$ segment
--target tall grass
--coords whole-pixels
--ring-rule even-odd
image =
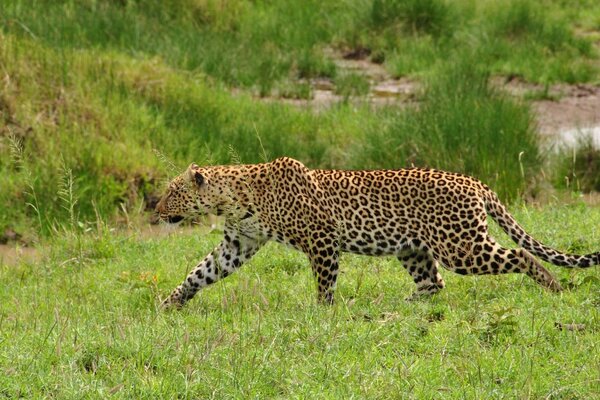
[[[21,230],[49,232],[56,221],[68,221],[72,218],[59,199],[60,183],[68,169],[79,200],[78,209],[83,219],[95,219],[94,201],[103,215],[110,216],[121,202],[129,202],[134,177],[151,180],[153,171],[157,170],[157,162],[145,154],[151,153],[151,146],[137,139],[142,137],[148,126],[147,115],[141,110],[116,98],[115,93],[109,94],[106,90],[106,81],[111,79],[109,74],[101,79],[94,79],[92,71],[99,69],[98,58],[87,52],[49,51],[34,43],[3,35],[0,41],[1,62],[6,79],[2,92],[3,99],[11,108],[10,122],[0,137],[0,165],[2,188],[0,195],[4,211],[0,217],[2,228],[12,226]],[[27,168],[19,168],[8,155],[10,143],[8,136],[12,130],[19,139],[21,163]],[[40,215],[39,226],[26,225],[31,211],[23,207],[28,202],[25,193],[36,193],[36,213]]]
[[[226,164],[230,162],[231,147],[243,163],[254,163],[285,155],[300,159],[310,167],[339,168],[400,168],[411,163],[473,174],[490,184],[506,199],[512,199],[525,189],[526,181],[519,168],[519,154],[524,153],[526,176],[535,175],[537,157],[528,108],[501,95],[488,86],[486,73],[461,61],[449,70],[442,68],[438,78],[431,80],[419,106],[402,110],[394,108],[372,109],[368,106],[339,105],[326,112],[317,113],[275,103],[259,103],[242,93],[234,97],[219,85],[201,74],[173,69],[156,59],[134,60],[119,54],[95,50],[55,50],[6,34],[0,45],[6,70],[11,82],[19,82],[18,91],[14,84],[7,87],[3,97],[14,111],[11,117],[27,133],[22,139],[24,159],[33,173],[32,185],[37,197],[40,228],[31,230],[50,233],[55,221],[73,221],[73,210],[64,208],[59,201],[61,184],[67,170],[77,205],[78,220],[84,225],[95,226],[98,214],[109,219],[127,209],[137,208],[161,187],[162,182],[174,173],[155,154],[155,149],[182,168],[190,162]],[[24,208],[24,200],[12,193],[27,193],[27,184],[15,170],[5,147],[0,147],[0,170],[6,189],[0,196],[0,201],[8,211],[0,217],[0,228],[19,224],[25,230],[32,211]]]
[[[367,47],[396,75],[419,75],[428,72],[436,59],[446,57],[448,50],[476,47],[487,51],[491,70],[497,73],[522,75],[533,81],[588,81],[599,77],[594,68],[591,41],[572,34],[572,23],[579,23],[584,15],[600,15],[600,8],[592,4],[566,4],[558,0],[546,2],[543,7],[530,0],[513,0],[507,3],[435,0],[349,0],[248,2],[215,0],[85,1],[63,0],[58,1],[8,0],[3,3],[1,26],[4,31],[35,39],[56,47],[99,48],[115,50],[136,57],[142,54],[159,57],[172,67],[203,72],[229,85],[250,88],[263,95],[271,94],[279,82],[297,78],[336,77],[336,66],[323,53],[324,48]]]
[[[443,35],[451,36],[454,29],[455,18],[452,14],[453,8],[452,4],[444,0],[373,0],[372,4],[371,15],[373,26],[376,28],[388,27],[399,23],[400,28],[410,33],[417,33],[430,34],[437,37]]]
[[[576,144],[573,148],[566,148],[562,149],[555,156],[555,161],[556,169],[553,174],[553,178],[555,186],[565,188],[579,192],[600,192],[600,150],[595,145],[592,137],[584,136],[579,138]]]
[[[528,107],[490,86],[487,72],[469,62],[474,56],[468,53],[456,58],[451,66],[444,64],[443,69],[436,74],[427,83],[422,103],[418,106],[401,112],[399,118],[394,111],[384,129],[378,126],[365,132],[366,150],[357,152],[354,159],[367,165],[392,168],[401,160],[420,166],[427,166],[463,172],[478,177],[490,185],[505,199],[513,199],[525,190],[528,178],[535,176],[539,172],[540,158],[532,115]]]
[[[231,85],[254,88],[264,94],[268,94],[276,81],[292,77],[334,76],[335,64],[327,61],[315,45],[330,41],[334,31],[327,26],[328,21],[324,17],[334,5],[324,5],[316,1],[261,3],[226,1],[203,1],[173,0],[164,2],[159,0],[115,2],[44,1],[36,2],[13,0],[4,5],[4,31],[34,37],[56,47],[97,47],[116,50],[135,56],[141,53],[158,56],[174,67],[195,71],[200,70]]]
[[[95,224],[97,213],[109,219],[123,208],[133,207],[158,190],[164,179],[173,174],[154,153],[155,148],[182,167],[193,160],[202,163],[229,163],[229,145],[238,152],[242,161],[249,163],[263,161],[261,139],[270,158],[285,155],[296,157],[313,166],[333,166],[327,159],[336,121],[353,118],[352,112],[342,112],[332,119],[277,104],[258,104],[246,95],[233,97],[218,84],[212,83],[201,74],[173,70],[158,60],[137,61],[117,54],[94,50],[48,49],[36,42],[3,34],[0,43],[1,65],[8,78],[1,97],[10,110],[11,123],[19,134],[19,162],[28,167],[30,180],[11,155],[10,126],[3,130],[0,139],[0,177],[2,184],[0,202],[5,210],[0,216],[0,231],[10,226],[19,231],[50,233],[55,221],[71,221],[73,210],[65,209],[59,200],[66,170],[77,201],[77,211],[82,223]],[[34,210],[24,205],[32,202],[26,193],[36,193],[35,213],[39,218],[39,227],[28,224]]]
[[[528,0],[513,0],[509,2],[445,2],[440,0],[419,2],[405,1],[379,0],[373,3],[373,18],[380,20],[379,14],[390,15],[389,19],[405,17],[408,21],[401,26],[412,26],[413,37],[400,36],[387,22],[383,24],[386,39],[384,49],[390,70],[397,75],[421,75],[435,72],[434,66],[438,60],[447,58],[452,53],[468,47],[477,51],[480,63],[492,74],[519,75],[529,81],[545,83],[562,81],[570,83],[592,81],[599,76],[592,60],[597,58],[590,40],[574,33],[572,23],[567,18],[567,12],[558,7],[559,2],[541,5]],[[581,14],[588,13],[589,7],[570,4],[569,10],[573,19],[578,6]],[[593,11],[600,15],[600,7]],[[572,21],[579,22],[579,16]]]
[[[493,66],[492,70],[505,74],[519,74],[527,79],[545,83],[563,81],[570,83],[594,80],[596,74],[594,64],[582,62],[587,58],[594,57],[592,43],[581,36],[574,35],[572,28],[564,17],[553,14],[545,7],[537,3],[524,0],[512,0],[507,3],[491,5],[483,15],[485,34],[481,38],[482,59],[488,59]]]

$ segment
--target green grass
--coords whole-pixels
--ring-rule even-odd
[[[539,177],[540,164],[529,106],[502,95],[488,85],[487,78],[493,74],[520,75],[532,82],[580,82],[598,79],[592,42],[600,11],[596,2],[582,1],[568,5],[560,1],[548,1],[541,5],[523,0],[512,0],[510,8],[487,2],[428,0],[300,1],[250,2],[206,0],[136,1],[58,1],[8,0],[0,6],[0,68],[4,76],[0,91],[0,232],[10,229],[22,234],[26,243],[50,234],[65,222],[76,219],[85,231],[99,218],[112,221],[143,210],[165,181],[193,161],[200,163],[230,163],[232,153],[247,164],[284,155],[298,158],[308,166],[327,168],[401,168],[412,163],[472,174],[489,184],[507,201],[518,197]],[[362,102],[344,102],[316,112],[270,102],[258,102],[256,97],[270,94],[303,100],[312,97],[311,77],[329,78],[343,99],[368,94],[369,80],[360,74],[337,71],[330,49],[366,48],[394,75],[412,75],[424,84],[418,107],[375,109]],[[71,210],[58,193],[68,170],[72,177],[71,190],[77,206]]]
[[[397,75],[420,75],[431,72],[431,66],[451,53],[466,48],[475,48],[486,54],[486,59],[479,60],[494,73],[523,76],[534,82],[582,82],[598,79],[591,39],[574,34],[574,29],[597,30],[600,8],[593,0],[570,2],[547,0],[541,4],[528,0],[511,0],[508,4],[491,1],[403,0],[286,1],[252,2],[214,0],[84,1],[63,0],[59,1],[11,0],[4,3],[0,28],[5,32],[35,39],[57,48],[98,48],[117,51],[136,57],[143,55],[157,56],[172,67],[203,72],[229,85],[254,89],[262,94],[270,94],[280,80],[336,76],[337,68],[323,53],[324,48],[368,47],[384,61],[391,72]]]
[[[258,162],[287,154],[315,168],[400,168],[413,163],[473,174],[492,186],[505,199],[515,199],[526,191],[530,180],[538,179],[541,166],[529,106],[500,93],[488,84],[490,74],[518,75],[531,82],[593,82],[599,78],[592,38],[600,26],[600,6],[594,0],[534,2],[515,0],[505,7],[493,1],[395,0],[242,2],[213,0],[87,1],[7,0],[0,7],[0,235],[8,228],[22,235],[26,243],[39,242],[43,259],[13,266],[0,265],[0,398],[318,398],[594,398],[600,381],[598,269],[575,271],[553,268],[568,290],[558,295],[548,293],[523,276],[463,278],[446,272],[447,289],[432,299],[409,304],[403,301],[414,285],[396,260],[344,256],[336,306],[317,306],[315,288],[305,256],[278,246],[266,246],[244,270],[207,290],[180,313],[158,313],[155,306],[220,239],[217,235],[190,232],[171,236],[114,231],[113,225],[142,226],[145,208],[167,180],[193,161],[200,163]],[[330,78],[344,97],[367,94],[368,79],[339,71],[326,49],[365,48],[395,76],[412,76],[423,83],[417,107],[371,107],[360,102],[341,102],[318,112],[256,99],[274,93],[286,98],[311,98],[310,78]],[[574,252],[598,251],[600,211],[579,204],[539,209],[520,207],[516,215],[537,238],[557,248]],[[554,324],[586,324],[582,332],[558,330]]]
[[[335,93],[347,99],[353,96],[363,96],[368,94],[370,89],[370,85],[368,79],[363,75],[355,73],[348,73],[343,75],[339,75],[334,81],[335,85],[334,93]]]
[[[527,184],[526,176],[536,176],[539,170],[529,108],[488,88],[486,73],[455,58],[452,69],[440,68],[436,79],[427,80],[420,107],[401,109],[394,107],[371,108],[367,103],[359,106],[343,102],[320,112],[269,102],[260,102],[245,93],[233,94],[220,83],[201,73],[172,68],[157,58],[139,59],[100,49],[55,49],[31,40],[8,34],[0,39],[1,67],[8,77],[0,95],[5,123],[0,140],[0,201],[5,212],[0,215],[0,233],[9,228],[21,233],[28,242],[51,234],[56,227],[75,218],[85,230],[99,218],[106,220],[127,217],[122,212],[138,214],[169,179],[191,162],[228,164],[232,162],[232,153],[243,163],[259,162],[281,156],[292,156],[315,168],[399,168],[416,164],[472,174],[488,183],[506,199],[512,199],[522,193]],[[363,76],[340,76],[336,82],[346,95],[364,92],[367,82]],[[71,191],[78,204],[71,210],[58,193],[69,169],[72,176]],[[522,151],[525,155],[520,165],[518,156]],[[497,165],[504,165],[502,172],[498,172]]]
[[[527,192],[529,182],[538,180],[541,166],[529,107],[492,89],[487,80],[493,74],[521,75],[531,81],[579,82],[596,79],[591,38],[574,31],[595,31],[600,10],[592,1],[568,6],[557,0],[538,5],[524,0],[513,0],[508,7],[491,2],[406,1],[390,0],[364,1],[256,2],[171,0],[139,2],[53,1],[28,2],[9,0],[0,5],[0,66],[5,77],[0,88],[0,190],[0,234],[9,228],[24,236],[26,243],[50,234],[67,221],[76,220],[84,231],[98,219],[113,221],[144,209],[166,180],[191,163],[230,163],[232,154],[247,164],[286,155],[297,158],[312,168],[398,168],[416,164],[472,174],[489,184],[507,201]],[[394,75],[413,75],[423,83],[418,107],[372,107],[343,101],[325,110],[313,111],[255,99],[273,93],[285,98],[306,99],[312,97],[311,77],[328,77],[343,98],[368,94],[369,79],[357,73],[339,72],[329,49],[368,48]],[[69,170],[74,208],[59,193]]]
[[[453,15],[453,5],[447,1],[441,0],[374,0],[372,3],[371,14],[372,23],[375,28],[398,25],[404,31],[411,34],[421,34],[430,35],[434,37],[447,36],[451,36],[454,32],[456,20]]]
[[[524,0],[513,0],[507,4],[493,6],[486,16],[489,20],[485,25],[489,30],[483,41],[488,60],[492,63],[494,71],[506,75],[521,75],[527,80],[545,83],[561,81],[572,83],[597,79],[596,73],[597,67],[592,63],[582,62],[593,54],[593,49],[590,41],[574,34],[566,19],[559,13],[554,13],[552,7],[548,7]]]
[[[485,66],[489,73],[510,76],[520,76],[529,81],[543,83],[566,82],[571,83],[598,80],[597,68],[593,60],[597,58],[590,39],[574,33],[574,27],[582,29],[583,16],[599,16],[600,12],[598,5],[590,2],[565,3],[556,1],[545,1],[543,5],[526,0],[516,0],[501,3],[489,1],[477,2],[464,1],[452,2],[440,0],[414,1],[377,0],[373,2],[372,13],[373,24],[378,34],[369,33],[363,45],[376,47],[376,54],[383,54],[389,70],[397,76],[421,76],[435,73],[435,66],[455,54],[460,54],[465,48],[474,50],[479,56],[469,61]],[[584,29],[598,30],[595,22],[587,22]]]
[[[168,235],[141,235],[133,231],[115,234],[100,226],[98,232],[78,237],[59,235],[42,250],[46,257],[34,263],[0,267],[0,304],[0,396],[7,398],[176,398],[497,398],[595,398],[598,385],[600,324],[599,269],[573,270],[551,267],[568,290],[560,294],[549,293],[524,276],[466,277],[444,272],[447,288],[431,299],[409,303],[403,300],[415,286],[396,259],[343,256],[335,306],[329,307],[316,304],[316,290],[306,258],[300,253],[273,244],[266,247],[238,273],[206,289],[180,312],[157,313],[157,302],[185,277],[187,271],[220,240],[219,235],[188,231]],[[517,207],[514,212],[526,229],[543,242],[563,250],[582,252],[597,250],[600,239],[600,209],[576,205],[541,208]],[[570,331],[557,329],[556,324],[585,324],[584,331]],[[505,244],[508,240],[493,226],[494,234]]]
[[[553,179],[556,187],[568,189],[574,191],[587,193],[600,191],[600,151],[594,144],[593,137],[582,135],[577,141],[573,148],[560,149],[555,158],[557,158],[556,166]]]

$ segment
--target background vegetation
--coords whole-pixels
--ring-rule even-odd
[[[570,190],[598,186],[598,151],[585,145],[577,156],[547,158],[541,153],[530,103],[502,92],[492,78],[542,84],[599,82],[598,53],[594,46],[600,27],[600,3],[593,0],[512,0],[507,2],[462,0],[301,0],[273,1],[209,0],[7,0],[0,2],[0,232],[16,232],[23,244],[40,243],[38,256],[11,266],[0,257],[0,398],[172,398],[388,398],[594,398],[600,381],[598,269],[557,272],[567,290],[558,296],[545,292],[524,276],[465,277],[444,273],[448,288],[434,298],[416,303],[403,302],[415,285],[395,260],[344,255],[337,304],[329,309],[316,304],[314,286],[305,256],[277,246],[268,246],[242,271],[207,290],[180,313],[157,313],[155,305],[220,238],[197,231],[170,236],[147,228],[147,210],[170,178],[191,163],[261,162],[286,154],[314,168],[399,168],[413,164],[464,172],[484,180],[508,202],[523,225],[541,241],[565,251],[583,253],[598,250],[600,213],[578,200],[537,209],[517,201],[543,180],[562,187],[567,176]],[[368,100],[370,80],[359,73],[344,71],[334,59],[347,54],[363,54],[395,76],[417,82],[422,90],[406,103],[375,107]],[[341,101],[324,108],[299,107],[278,101],[278,97],[304,99],[312,97],[313,79],[330,82]],[[493,235],[509,243],[500,232]]]
[[[83,223],[112,217],[118,212],[142,209],[158,192],[163,182],[190,162],[229,163],[233,151],[248,164],[283,155],[297,157],[311,167],[362,168],[397,168],[412,164],[449,169],[475,175],[493,187],[506,201],[521,195],[540,174],[541,160],[529,106],[489,86],[490,75],[518,76],[535,83],[598,81],[597,57],[588,34],[600,25],[600,6],[594,1],[565,2],[513,0],[509,5],[490,2],[426,0],[280,1],[173,0],[169,1],[36,1],[8,0],[0,5],[0,65],[3,77],[0,93],[0,206],[0,232],[10,228],[30,238],[48,234],[74,211]],[[317,112],[271,102],[256,102],[255,95],[311,96],[307,78],[330,78],[344,97],[366,94],[365,81],[360,75],[340,74],[330,52],[365,51],[374,62],[381,62],[395,76],[410,76],[424,85],[417,107],[371,107],[367,103],[345,102]],[[67,175],[72,177],[70,188],[77,203],[70,212],[58,195]],[[177,167],[169,169],[161,158],[170,160]]]

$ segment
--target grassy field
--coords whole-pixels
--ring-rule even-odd
[[[474,175],[496,190],[535,237],[561,250],[580,253],[600,250],[600,209],[587,207],[576,198],[567,205],[527,206],[517,200],[552,182],[559,187],[568,175],[571,190],[580,188],[577,178],[597,188],[597,150],[583,148],[582,157],[556,160],[550,165],[541,152],[530,102],[502,93],[490,77],[540,84],[600,82],[597,43],[600,30],[600,3],[594,0],[512,0],[507,2],[462,0],[323,0],[319,1],[151,0],[8,0],[0,2],[0,243],[11,235],[24,245],[36,245],[38,257],[12,265],[0,260],[0,398],[452,398],[593,399],[600,388],[600,269],[578,270],[552,269],[567,289],[561,294],[548,293],[523,276],[465,277],[444,273],[448,288],[431,299],[410,303],[403,300],[414,290],[412,280],[396,260],[344,255],[335,306],[319,306],[308,262],[302,254],[271,244],[237,274],[207,289],[180,312],[158,313],[157,304],[221,238],[201,228],[168,233],[147,230],[148,208],[167,180],[189,164],[253,163],[285,155],[297,158],[312,168],[398,168],[412,165],[436,167]],[[393,76],[416,82],[422,89],[410,103],[376,107],[367,102],[370,82],[364,75],[342,71],[334,58],[355,52],[364,54]],[[280,103],[278,97],[311,98],[311,79],[327,80],[342,100],[320,111]]]
[[[558,295],[547,292],[525,276],[465,277],[445,272],[447,288],[432,298],[412,303],[402,300],[414,290],[412,280],[396,260],[344,255],[335,306],[319,306],[308,262],[302,254],[277,245],[269,245],[236,274],[206,289],[180,312],[158,313],[158,299],[167,295],[193,265],[219,241],[221,236],[198,229],[159,235],[133,231],[116,234],[101,227],[98,233],[56,240],[39,262],[0,267],[0,398],[296,398],[453,398],[597,399],[600,382],[600,269],[572,270],[551,267],[567,289]],[[555,205],[541,209],[523,206],[513,208],[516,216],[535,237],[559,249],[580,252],[596,251],[600,242],[600,211],[577,203],[570,206]],[[509,240],[493,226],[495,236],[505,243]]]

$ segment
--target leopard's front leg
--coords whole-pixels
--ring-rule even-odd
[[[223,241],[210,253],[191,271],[183,282],[173,290],[169,297],[164,300],[161,305],[162,310],[174,307],[179,309],[199,291],[204,287],[226,277],[232,273],[255,254],[264,242],[241,235],[236,230],[226,230]]]
[[[333,304],[338,272],[338,260],[339,256],[338,241],[335,235],[324,233],[315,230],[313,234],[313,241],[307,247],[307,253],[311,263],[311,267],[317,280],[318,290],[318,301],[327,304]]]

